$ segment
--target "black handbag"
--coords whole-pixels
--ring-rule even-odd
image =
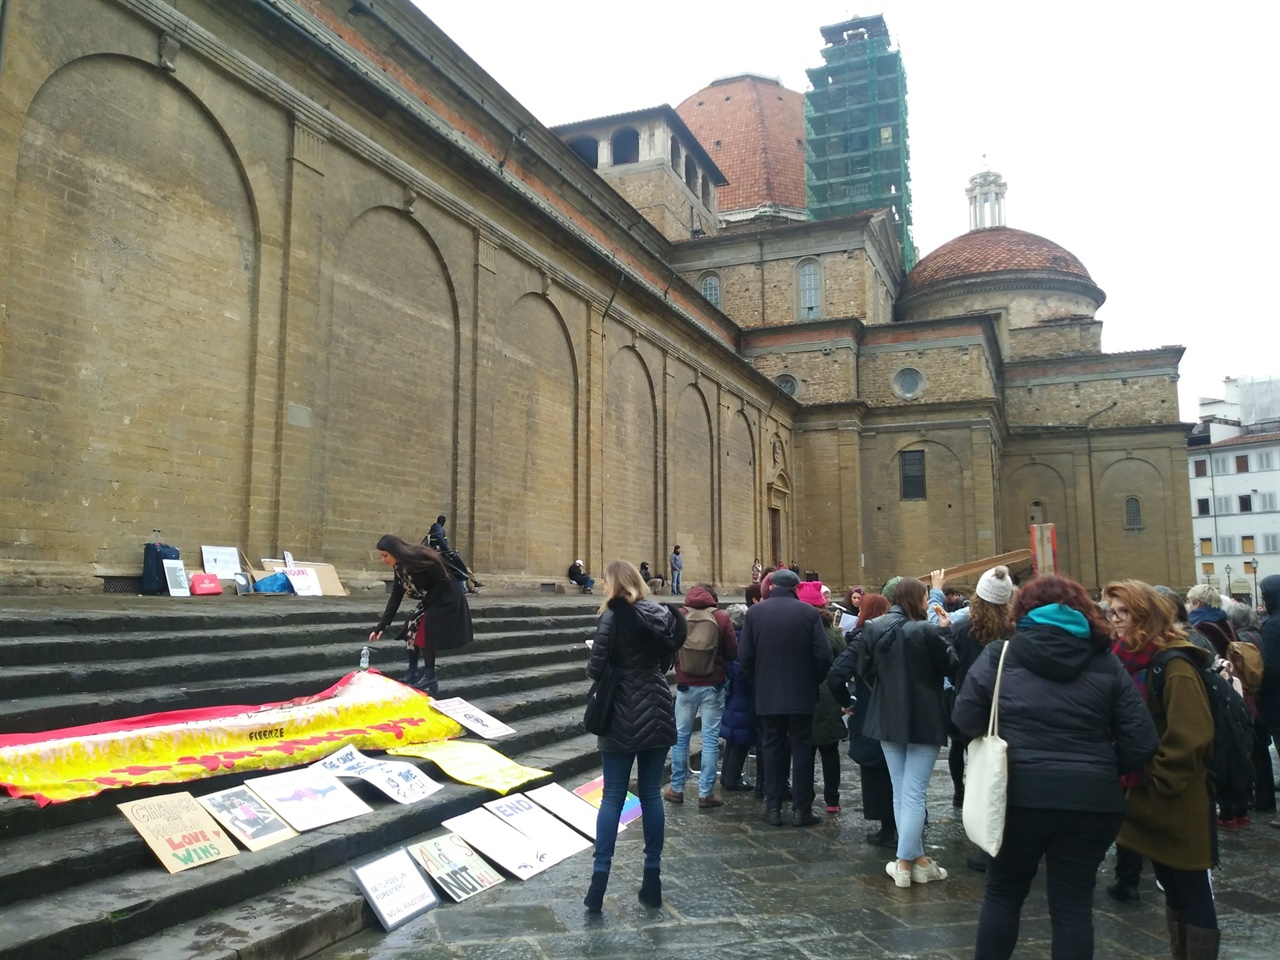
[[[594,681],[588,694],[583,723],[587,732],[601,736],[606,735],[612,723],[616,693],[621,674],[621,670],[615,670],[612,663],[617,632],[616,616],[610,628],[608,654],[600,676]]]

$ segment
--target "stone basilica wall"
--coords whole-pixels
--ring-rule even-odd
[[[492,158],[464,163],[445,135],[429,134],[335,63],[326,62],[285,27],[268,37],[258,8],[210,2],[173,6],[154,0],[13,4],[0,86],[0,292],[0,571],[7,591],[94,588],[93,573],[135,573],[153,527],[198,567],[200,544],[240,545],[253,558],[281,553],[333,562],[353,584],[378,582],[372,546],[383,531],[419,538],[437,512],[449,514],[452,537],[484,579],[558,579],[575,556],[597,572],[616,555],[664,568],[671,543],[682,542],[688,579],[739,584],[767,537],[766,503],[780,503],[784,551],[791,552],[794,522],[788,482],[761,451],[791,451],[790,404],[730,348],[734,332],[715,317],[689,319],[687,293],[672,289],[670,306],[648,289],[644,253],[556,197],[515,199],[491,169],[504,147],[462,96],[432,105]],[[360,45],[345,4],[302,0],[295,10]],[[389,64],[386,74],[438,90],[451,85],[418,62]],[[627,264],[632,279],[618,286],[618,261]],[[591,251],[615,245],[617,261]],[[536,182],[526,155],[522,183]]]

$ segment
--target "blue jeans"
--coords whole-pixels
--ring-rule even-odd
[[[616,843],[619,821],[627,793],[633,762],[637,768],[637,789],[641,807],[644,844],[644,868],[659,869],[665,830],[665,815],[661,791],[667,748],[663,747],[636,752],[601,751],[604,782],[601,805],[597,816],[595,853],[593,868],[595,872],[609,872]]]
[[[928,784],[940,750],[940,745],[890,743],[881,741],[893,788],[893,807],[899,835],[897,857],[901,860],[914,860],[924,855],[922,836],[924,825]]]
[[[672,591],[673,595],[681,594],[682,576],[682,570],[676,569],[672,571]]]
[[[584,574],[580,580],[574,582],[584,590],[593,590],[595,582],[594,578]]]
[[[696,716],[701,715],[702,747],[699,783],[699,797],[708,797],[713,793],[719,756],[719,730],[725,703],[724,684],[714,686],[690,686],[685,690],[677,690],[675,700],[675,713],[677,740],[671,751],[671,789],[682,793],[688,774],[688,749]]]

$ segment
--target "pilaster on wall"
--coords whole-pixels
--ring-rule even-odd
[[[972,475],[970,518],[974,526],[972,555],[976,558],[997,555],[1006,549],[999,540],[999,518],[997,512],[997,487],[996,464],[991,427],[974,425],[970,431]],[[1017,549],[1026,545],[1019,544],[1007,549]]]
[[[275,527],[267,548],[273,555],[286,548],[305,556],[319,551],[323,524],[323,506],[314,493],[324,488],[316,472],[323,469],[312,421],[315,402],[313,372],[317,365],[322,233],[324,210],[324,174],[327,133],[295,116],[292,127],[292,145],[288,161],[283,283],[280,334],[280,362],[278,427],[279,435],[276,501],[278,505]]]
[[[1097,545],[1095,504],[1096,498],[1096,479],[1089,453],[1083,449],[1073,450],[1072,464],[1074,479],[1076,514],[1079,518],[1076,541],[1079,551],[1077,563],[1081,574],[1081,581],[1088,590],[1095,590],[1101,588]]]
[[[838,432],[837,458],[840,483],[839,512],[839,526],[842,550],[839,578],[832,587],[834,593],[839,594],[839,588],[865,582],[865,571],[863,565],[863,533],[860,508],[862,498],[861,433],[857,428],[841,428]]]
[[[584,299],[580,308],[584,311],[587,337],[583,375],[585,380],[581,392],[585,408],[581,416],[583,424],[582,491],[578,499],[582,552],[590,570],[603,571],[606,564],[615,558],[604,557],[604,455],[605,375],[607,368],[604,355],[604,315],[602,310]]]

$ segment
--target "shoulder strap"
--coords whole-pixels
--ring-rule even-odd
[[[1000,685],[1002,677],[1003,664],[1010,645],[1009,641],[1005,640],[1003,644],[998,663],[995,682],[993,686],[992,699],[987,736],[998,736],[998,710]]]
[[[1168,665],[1173,659],[1180,659],[1190,664],[1198,676],[1201,671],[1201,666],[1185,649],[1171,648],[1159,652],[1152,659],[1150,669],[1150,690],[1153,698],[1162,711],[1165,676]]]

